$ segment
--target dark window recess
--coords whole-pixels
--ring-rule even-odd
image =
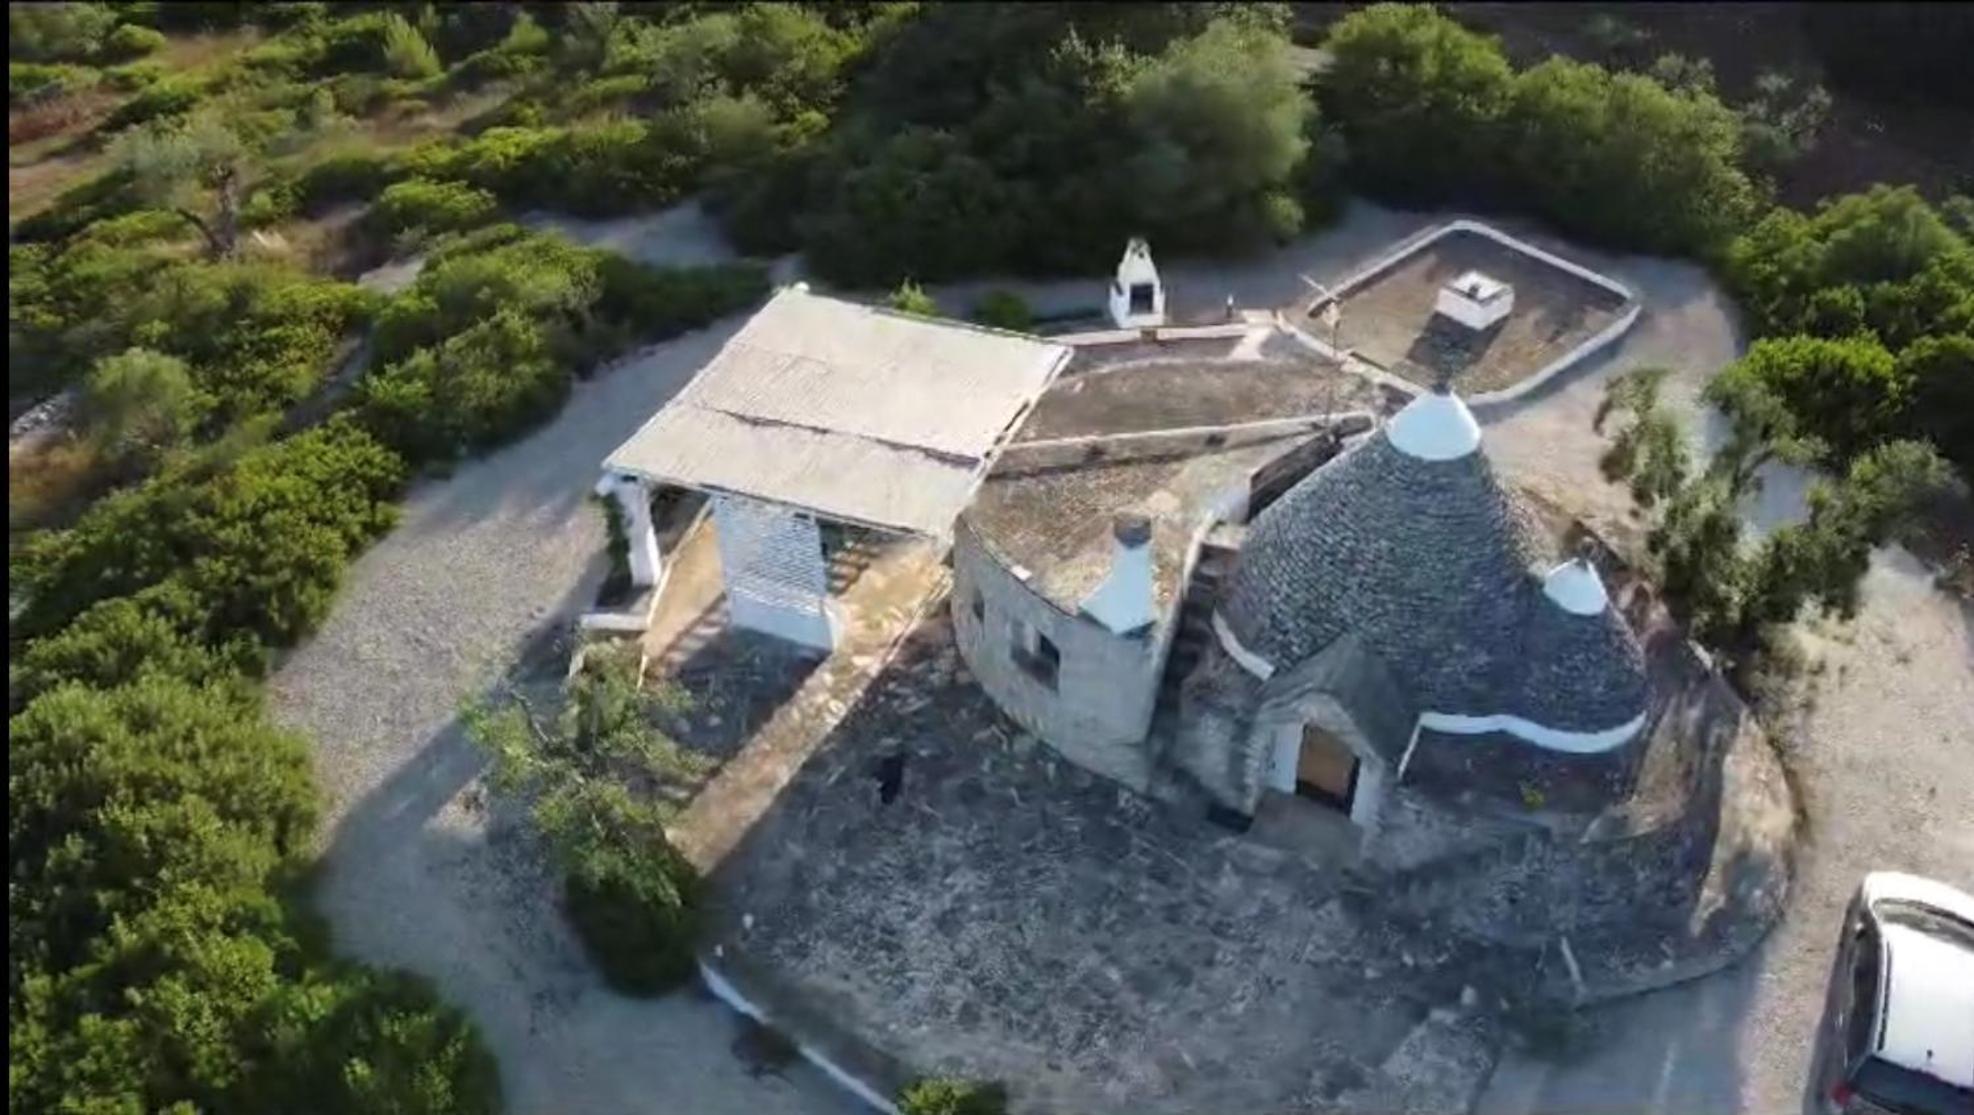
[[[1024,623],[1016,621],[1011,658],[1020,669],[1034,680],[1052,690],[1057,687],[1060,663],[1060,651],[1051,639]]]
[[[984,597],[976,590],[971,595],[970,610],[976,622],[984,620]]]
[[[1130,311],[1132,315],[1143,315],[1152,313],[1154,308],[1154,288],[1152,284],[1141,284],[1133,284],[1130,290]]]

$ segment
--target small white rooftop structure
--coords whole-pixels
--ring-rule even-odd
[[[1608,594],[1597,573],[1587,560],[1579,557],[1554,567],[1545,577],[1542,590],[1547,598],[1570,613],[1585,616],[1600,615],[1609,602]]]
[[[1439,290],[1434,307],[1438,314],[1446,316],[1474,330],[1486,329],[1506,317],[1513,308],[1513,287],[1476,270],[1469,270]]]
[[[1391,444],[1402,453],[1415,458],[1430,461],[1457,460],[1477,450],[1481,442],[1480,427],[1465,404],[1449,392],[1434,392],[1421,395],[1405,406],[1390,421],[1383,432]]]
[[[1143,238],[1132,238],[1128,242],[1109,292],[1109,313],[1114,324],[1120,329],[1156,327],[1165,323],[1165,292],[1150,253],[1148,244]]]
[[[795,287],[780,290],[718,353],[680,394],[608,457],[604,468],[654,482],[763,500],[868,527],[946,539],[999,448],[1070,357],[1069,348],[1027,336],[954,322],[921,318],[813,294]]]

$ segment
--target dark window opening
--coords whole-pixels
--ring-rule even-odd
[[[1154,311],[1154,288],[1152,284],[1141,283],[1132,285],[1130,292],[1130,311],[1132,315],[1140,315],[1149,314]]]
[[[977,589],[971,595],[970,610],[976,622],[984,620],[984,599]]]
[[[1034,680],[1053,691],[1057,688],[1061,656],[1058,647],[1046,636],[1024,622],[1014,621],[1014,639],[1011,656],[1016,666]]]

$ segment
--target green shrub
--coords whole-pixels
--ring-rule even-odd
[[[379,438],[412,461],[446,460],[501,443],[553,416],[569,392],[570,371],[555,359],[546,329],[517,308],[509,307],[365,378],[357,411]]]
[[[565,880],[565,902],[570,921],[606,982],[621,993],[632,995],[657,995],[684,984],[695,971],[694,945],[697,929],[697,881],[691,867],[662,841],[652,850],[590,855],[570,870]]]
[[[954,1078],[926,1078],[913,1083],[900,1092],[897,1102],[901,1115],[1005,1115],[1007,1108],[1006,1092],[1002,1086]]]
[[[285,645],[309,630],[325,615],[346,561],[395,521],[392,501],[404,479],[403,461],[348,422],[333,422],[250,452],[215,472],[173,467],[140,485],[100,500],[69,529],[33,535],[22,544],[11,568],[16,592],[25,602],[14,623],[16,639],[51,635],[100,600],[171,582],[196,600],[202,636],[213,643],[241,634],[272,645]]]
[[[205,89],[201,79],[184,75],[172,75],[150,84],[107,116],[97,130],[105,134],[187,113],[204,97]]]
[[[143,57],[160,49],[166,44],[165,36],[155,29],[127,23],[119,26],[106,37],[101,53],[102,57],[107,61],[122,62]]]
[[[373,201],[387,186],[403,177],[393,157],[360,151],[331,156],[309,167],[296,180],[297,201],[302,212],[316,215],[338,204]]]
[[[384,189],[370,212],[370,219],[378,230],[387,235],[396,235],[411,230],[433,233],[462,230],[486,223],[495,213],[498,204],[492,194],[458,182],[438,182],[415,178],[398,182]]]
[[[98,361],[84,383],[83,408],[90,433],[113,463],[147,470],[188,437],[199,422],[204,404],[182,359],[136,347]]]
[[[118,15],[109,4],[98,3],[11,3],[9,7],[9,58],[30,62],[87,61],[99,56],[105,42],[118,22]]]
[[[1911,383],[1902,376],[1893,355],[1869,336],[1839,340],[1802,336],[1758,340],[1745,355],[1722,371],[1718,391],[1730,395],[1749,380],[1783,402],[1806,431],[1824,440],[1841,461],[1897,436],[1903,428],[1911,393]]]
[[[898,312],[922,317],[937,317],[941,315],[941,310],[935,299],[928,295],[917,282],[907,279],[898,286],[887,298],[887,305]]]
[[[667,808],[630,791],[626,779],[643,783],[703,773],[703,766],[652,728],[655,706],[666,699],[639,688],[640,659],[633,649],[593,647],[571,685],[564,708],[551,726],[536,722],[531,711],[518,705],[473,707],[465,714],[469,735],[492,756],[495,788],[528,795],[533,820],[565,873],[566,910],[586,949],[612,986],[629,994],[657,994],[690,977],[702,886],[692,866],[668,843],[663,823]]]
[[[1895,379],[1910,386],[1910,429],[1915,433],[1928,439],[1974,481],[1974,334],[1959,333],[1919,339],[1899,354]]]
[[[139,61],[109,68],[103,71],[104,80],[115,91],[128,93],[142,91],[169,76],[169,71],[162,63],[154,61]]]
[[[385,18],[382,49],[385,65],[389,72],[400,78],[421,79],[437,76],[443,69],[436,52],[419,31],[397,13],[388,13]]]
[[[762,300],[769,288],[766,270],[756,264],[738,264],[666,269],[645,266],[610,253],[599,260],[598,273],[602,286],[596,308],[599,316],[607,321],[621,323],[634,331],[638,340],[661,340],[707,324]]]
[[[10,65],[10,108],[26,108],[49,102],[93,86],[99,78],[99,72],[85,66],[58,63],[50,64],[12,61]]]
[[[975,306],[972,315],[972,320],[985,325],[1021,332],[1029,331],[1033,325],[1033,314],[1027,302],[1018,294],[1005,290],[993,290],[985,294]]]
[[[9,665],[10,707],[15,710],[62,683],[73,682],[100,689],[115,688],[154,674],[198,685],[231,686],[261,665],[255,647],[236,641],[217,651],[194,636],[200,625],[195,602],[180,585],[165,584],[129,596],[108,598],[91,605],[60,631],[30,643]]]

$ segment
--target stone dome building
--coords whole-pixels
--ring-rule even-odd
[[[1211,622],[1215,640],[1185,684],[1181,721],[1171,759],[1225,808],[1251,816],[1268,789],[1325,800],[1371,826],[1386,783],[1408,769],[1457,793],[1522,795],[1610,762],[1645,726],[1648,697],[1644,660],[1637,641],[1608,598],[1596,571],[1581,557],[1544,568],[1526,514],[1492,475],[1473,416],[1454,395],[1437,393],[1417,397],[1382,428],[1300,482],[1253,521]]]

